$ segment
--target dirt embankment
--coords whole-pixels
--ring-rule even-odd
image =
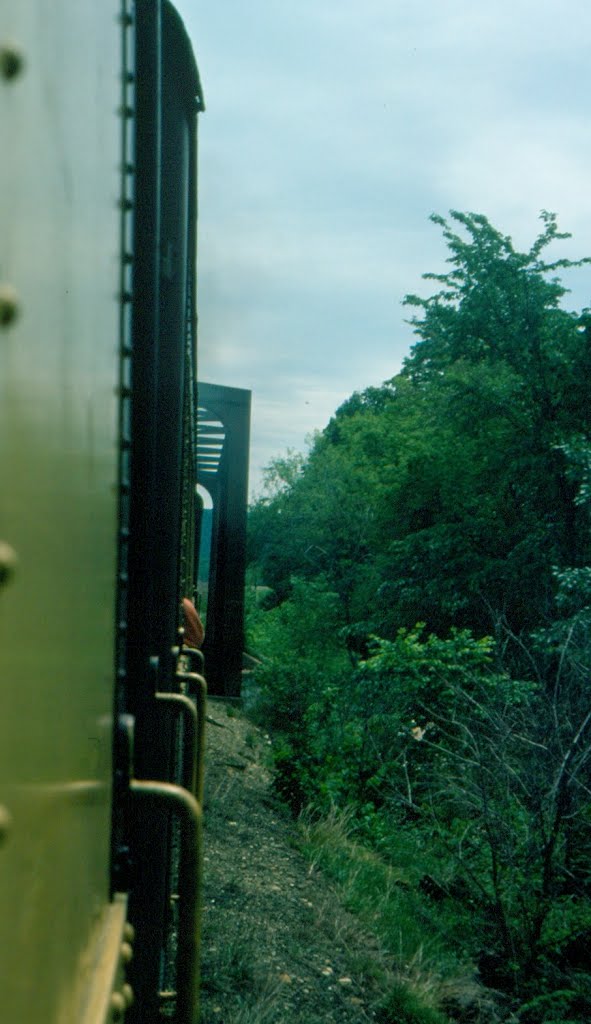
[[[375,993],[372,975],[381,957],[374,940],[360,933],[357,921],[341,908],[329,884],[300,851],[297,826],[273,797],[269,768],[269,740],[262,732],[221,702],[209,702],[206,778],[205,886],[203,924],[202,987],[202,1024],[364,1024],[375,1019],[371,1008]]]

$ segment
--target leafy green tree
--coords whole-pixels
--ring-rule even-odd
[[[275,729],[279,787],[297,809],[310,803],[320,814],[335,805],[352,811],[359,833],[387,855],[396,849],[393,834],[410,829],[430,862],[421,892],[450,909],[453,937],[476,958],[486,982],[509,993],[521,1024],[582,1024],[591,1015],[590,978],[584,954],[591,940],[590,836],[591,812],[591,713],[589,706],[591,631],[591,402],[591,311],[567,312],[558,272],[590,261],[548,260],[545,252],[563,239],[553,214],[542,213],[542,232],[525,254],[480,215],[452,212],[449,219],[434,217],[449,247],[449,272],[424,276],[437,287],[428,297],[409,296],[417,341],[401,372],[383,385],[352,395],[314,439],[307,457],[278,458],[270,469],[268,490],[251,511],[251,554],[259,581],[274,589],[276,607],[256,613],[251,640],[264,659],[255,676],[261,707]]]
[[[430,297],[408,296],[406,302],[418,311],[412,319],[418,339],[400,374],[384,384],[350,396],[315,440],[306,459],[279,459],[270,467],[271,492],[252,509],[253,557],[280,600],[289,595],[291,574],[310,579],[322,573],[341,599],[343,619],[358,650],[370,632],[393,637],[400,626],[412,627],[419,620],[443,634],[452,624],[486,633],[506,624],[517,636],[551,615],[556,584],[552,567],[584,565],[589,553],[589,538],[564,444],[571,436],[589,434],[591,411],[587,383],[591,366],[589,314],[575,315],[559,306],[567,291],[555,274],[587,261],[545,260],[545,251],[565,237],[552,214],[542,213],[543,230],[530,249],[522,254],[482,216],[452,212],[450,221],[435,216],[450,250],[448,273],[424,276],[439,287]]]
[[[250,511],[251,533],[251,558],[258,563],[263,579],[283,600],[291,593],[291,576],[309,580],[319,577],[326,579],[339,598],[341,619],[343,626],[354,617],[354,591],[374,548],[373,526],[375,511],[370,478],[372,469],[365,462],[362,466],[354,452],[336,445],[325,446],[318,440],[314,445],[302,470],[294,479],[289,489],[260,499]]]
[[[443,217],[434,217],[450,249],[450,272],[423,275],[440,287],[431,297],[407,296],[406,303],[422,311],[411,319],[419,339],[401,371],[429,407],[421,457],[408,464],[402,498],[415,513],[403,539],[396,539],[391,573],[419,598],[426,589],[427,613],[431,611],[428,589],[442,592],[441,610],[448,620],[486,629],[485,611],[496,621],[506,618],[517,633],[549,614],[554,590],[550,566],[583,563],[588,555],[588,538],[575,503],[575,490],[560,443],[574,431],[588,432],[591,412],[586,383],[591,358],[586,311],[581,317],[559,307],[566,292],[555,273],[590,261],[544,260],[545,248],[567,236],[558,231],[554,214],[542,213],[543,230],[528,252],[521,253],[481,215],[453,212],[450,217],[464,232],[459,235]],[[416,585],[422,571],[430,583]],[[446,580],[455,580],[451,595]]]
[[[426,273],[423,278],[439,285],[439,290],[427,298],[408,294],[406,304],[422,310],[422,316],[414,316],[411,321],[419,338],[405,364],[404,373],[416,381],[424,381],[446,372],[450,365],[460,360],[476,363],[506,363],[521,377],[534,402],[543,427],[561,414],[565,380],[574,380],[573,372],[581,357],[580,318],[559,307],[567,291],[556,276],[548,279],[549,274],[590,263],[590,257],[575,261],[566,259],[544,260],[543,253],[552,243],[571,237],[558,231],[555,214],[542,212],[543,229],[527,253],[517,253],[510,238],[497,231],[483,215],[451,211],[451,219],[464,230],[464,235],[458,234],[444,217],[433,215],[431,220],[441,228],[450,253],[448,260],[453,269],[443,274]]]

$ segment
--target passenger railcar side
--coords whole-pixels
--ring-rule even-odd
[[[0,932],[2,995],[0,1019],[13,1024],[99,1024],[110,1020],[190,1022],[195,1019],[196,905],[200,810],[193,758],[203,721],[204,686],[197,653],[188,671],[179,672],[180,599],[192,595],[193,550],[195,325],[194,300],[196,188],[195,123],[202,96],[190,45],[175,9],[165,0],[0,2],[0,121],[3,137],[0,183],[0,598]]]
[[[135,955],[128,972],[138,1001],[130,1010],[131,1022],[179,1012],[184,1020],[196,982],[188,968],[193,956],[195,910],[186,907],[196,899],[195,843],[200,827],[198,807],[188,799],[185,781],[190,775],[191,748],[182,738],[191,729],[188,688],[204,686],[197,673],[178,673],[178,633],[181,597],[193,597],[195,386],[195,323],[196,115],[202,105],[200,84],[191,48],[178,15],[170,4],[138,1],[129,27],[135,38],[133,70],[124,108],[132,125],[130,154],[125,156],[129,193],[124,237],[129,238],[131,251],[125,250],[126,279],[122,291],[131,306],[124,323],[130,335],[124,349],[124,425],[122,440],[122,480],[119,709],[133,720],[133,758],[125,761],[126,743],[117,749],[117,771],[124,781],[115,806],[115,820],[123,821],[121,854],[115,842],[114,863],[118,877],[129,871],[131,893],[129,914],[137,935]],[[131,801],[125,790],[125,779],[150,780],[153,789],[131,787]],[[179,942],[178,957],[171,951]]]

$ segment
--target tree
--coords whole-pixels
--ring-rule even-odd
[[[443,274],[425,274],[425,279],[437,282],[439,290],[429,297],[407,296],[406,303],[422,311],[411,319],[419,338],[401,372],[438,410],[440,438],[433,441],[439,456],[439,469],[423,460],[409,473],[406,492],[421,492],[429,473],[432,481],[424,504],[429,519],[408,532],[393,561],[393,573],[426,564],[431,586],[446,586],[436,562],[460,568],[461,593],[469,624],[478,628],[481,621],[469,592],[481,594],[482,609],[487,605],[493,618],[506,617],[515,631],[530,627],[549,612],[553,590],[551,565],[577,564],[587,557],[588,541],[574,501],[575,491],[560,444],[570,433],[589,430],[591,409],[585,384],[591,357],[586,310],[582,317],[559,308],[566,291],[554,273],[590,262],[586,259],[546,261],[542,256],[548,246],[568,236],[558,231],[554,214],[541,213],[544,228],[528,252],[521,253],[481,215],[451,212],[451,219],[465,231],[460,236],[442,216],[431,218],[441,227],[450,251],[451,270]],[[476,480],[457,472],[463,445],[476,465]],[[446,480],[450,482],[460,499],[446,502]],[[452,552],[458,550],[468,572],[462,570]]]
[[[254,507],[252,518],[256,555],[268,583],[285,599],[292,573],[310,579],[322,573],[341,598],[344,619],[359,649],[369,631],[393,638],[400,626],[412,627],[418,619],[442,634],[453,624],[483,633],[507,625],[516,636],[552,616],[556,582],[552,568],[585,564],[590,543],[563,444],[570,436],[589,433],[591,412],[586,383],[591,367],[590,320],[559,307],[567,291],[555,273],[588,261],[545,260],[546,248],[562,240],[554,215],[542,213],[543,230],[530,249],[522,254],[481,215],[452,212],[450,221],[434,216],[449,246],[450,272],[424,275],[439,286],[430,297],[407,296],[407,303],[419,311],[412,319],[418,339],[400,374],[380,386],[351,395],[315,440],[305,461],[278,460],[272,465],[273,497]]]
[[[449,219],[434,217],[449,247],[450,272],[424,276],[439,287],[430,297],[409,296],[417,341],[401,372],[383,385],[350,396],[315,440],[305,461],[275,464],[272,493],[254,507],[255,553],[264,580],[276,588],[279,605],[259,619],[260,642],[267,659],[258,673],[263,699],[282,734],[278,757],[280,786],[297,808],[310,801],[320,812],[335,804],[352,812],[360,834],[388,855],[402,831],[429,856],[422,894],[441,900],[445,923],[479,964],[482,979],[509,992],[521,1024],[571,1024],[588,1020],[591,1009],[586,951],[591,939],[591,890],[588,879],[591,812],[591,713],[589,706],[591,631],[591,402],[591,312],[571,313],[561,307],[566,291],[556,273],[590,261],[546,260],[546,249],[563,239],[553,214],[542,213],[543,231],[525,254],[481,216],[452,212]]]
[[[445,218],[433,214],[432,221],[441,227],[450,252],[448,259],[453,269],[444,274],[425,273],[422,277],[441,286],[439,291],[425,299],[416,295],[406,295],[405,304],[423,310],[423,317],[414,316],[411,321],[419,338],[405,364],[404,373],[416,381],[426,380],[444,372],[456,361],[507,363],[527,385],[545,421],[552,422],[559,411],[557,396],[564,388],[564,377],[572,378],[573,363],[580,357],[579,317],[560,308],[560,302],[568,291],[555,276],[548,280],[546,275],[590,263],[591,259],[545,261],[542,257],[544,250],[553,243],[571,236],[558,231],[555,214],[542,211],[543,230],[526,253],[517,253],[510,238],[497,231],[483,215],[451,211],[450,218],[463,228],[468,237],[457,234]]]

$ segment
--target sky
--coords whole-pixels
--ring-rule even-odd
[[[574,235],[547,254],[575,258],[591,254],[591,3],[581,0],[297,0],[175,0],[195,49],[207,107],[199,123],[199,236],[198,249],[199,377],[209,382],[252,390],[250,495],[261,493],[263,468],[288,449],[306,451],[306,437],[325,426],[338,406],[355,390],[378,384],[397,373],[414,340],[402,300],[408,292],[430,293],[422,273],[444,271],[447,252],[439,229],[428,217],[454,209],[483,213],[520,248],[527,249],[541,229],[540,210],[556,211],[560,228]],[[568,308],[591,306],[591,269],[567,272]]]

